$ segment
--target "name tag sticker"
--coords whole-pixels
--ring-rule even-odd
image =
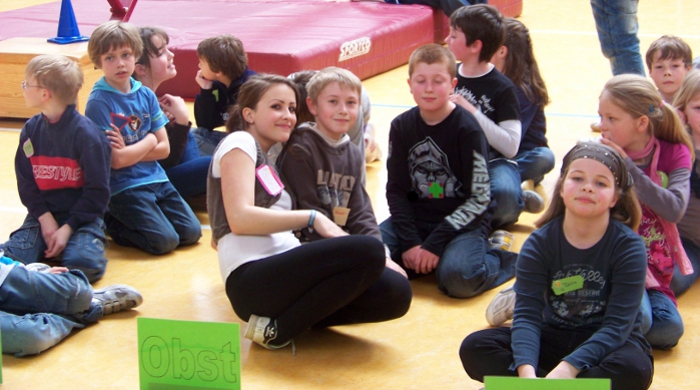
[[[552,281],[552,289],[555,295],[560,295],[583,288],[583,284],[584,280],[583,276],[579,275],[569,277],[560,279]]]
[[[280,179],[272,168],[269,165],[265,164],[256,169],[256,176],[262,185],[265,189],[270,195],[275,196],[281,193],[284,188],[284,186]]]
[[[338,206],[333,209],[333,215],[334,221],[337,225],[341,226],[345,226],[347,222],[348,217],[350,210],[349,208],[342,207]]]
[[[35,154],[34,153],[33,145],[30,139],[27,139],[23,144],[23,150],[27,158],[31,157]]]

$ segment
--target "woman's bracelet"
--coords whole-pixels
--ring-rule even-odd
[[[317,212],[315,209],[311,209],[313,210],[310,210],[310,213],[307,225],[309,229],[309,230],[313,232],[313,228],[316,217]]]

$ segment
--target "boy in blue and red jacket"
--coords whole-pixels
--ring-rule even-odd
[[[69,269],[81,270],[92,283],[103,276],[106,267],[104,223],[102,219],[110,197],[109,181],[111,149],[107,139],[92,121],[80,114],[76,109],[77,94],[83,83],[83,75],[78,65],[67,57],[58,55],[41,55],[28,62],[22,87],[27,107],[40,109],[41,113],[29,119],[21,131],[19,146],[14,160],[20,199],[27,208],[28,214],[22,226],[10,235],[10,240],[3,245],[6,255],[27,264],[50,259]]]

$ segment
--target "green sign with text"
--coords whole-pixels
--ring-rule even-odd
[[[229,323],[199,322],[146,318],[137,318],[140,385],[140,390],[158,390],[162,389],[179,390],[208,389],[241,389],[240,374],[241,369],[239,323]]]
[[[610,379],[545,379],[541,378],[535,379],[528,379],[516,377],[506,377],[486,376],[484,378],[485,390],[610,390]]]

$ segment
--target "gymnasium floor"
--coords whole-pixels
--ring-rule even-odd
[[[457,353],[461,341],[468,333],[487,327],[483,311],[497,291],[490,291],[470,300],[450,299],[439,293],[431,276],[412,282],[415,298],[406,317],[388,323],[360,325],[308,331],[296,339],[296,357],[289,348],[279,351],[267,351],[243,339],[241,343],[242,383],[246,390],[275,388],[292,389],[479,389],[482,385],[469,379],[462,369]],[[110,260],[106,276],[94,286],[99,288],[114,283],[127,283],[139,289],[145,298],[143,305],[136,310],[109,316],[93,326],[74,333],[57,346],[35,357],[17,359],[10,355],[3,355],[3,388],[10,389],[138,389],[136,316],[203,321],[237,322],[245,325],[233,312],[225,295],[214,251],[209,247],[210,231],[205,229],[200,243],[157,258],[136,250],[112,245],[106,253]],[[589,130],[589,124],[597,119],[597,97],[604,83],[611,75],[607,61],[601,55],[590,7],[587,1],[524,0],[524,13],[519,19],[530,28],[537,56],[553,102],[546,109],[550,144],[559,160],[577,139],[595,136]],[[696,286],[679,299],[680,311],[685,321],[686,331],[678,346],[671,351],[654,351],[656,376],[651,389],[693,389],[700,381],[695,362],[700,336],[700,287]],[[696,22],[697,0],[640,1],[639,11],[641,47],[644,53],[652,40],[664,34],[679,35],[700,53],[700,26]],[[406,83],[407,67],[404,66],[364,81],[372,99],[372,120],[377,130],[377,138],[385,153],[390,120],[414,104]],[[11,231],[20,225],[26,212],[18,198],[12,166],[21,121],[0,121],[0,228],[0,240],[5,240]],[[383,161],[368,166],[368,187],[379,221],[389,216],[383,192],[386,173]],[[517,234],[516,252],[531,229],[535,216],[525,214],[512,230]],[[0,5],[2,11],[48,2],[44,0],[3,0]],[[538,190],[544,194],[550,192],[560,167],[560,162]],[[209,224],[206,215],[198,214],[203,224]]]

